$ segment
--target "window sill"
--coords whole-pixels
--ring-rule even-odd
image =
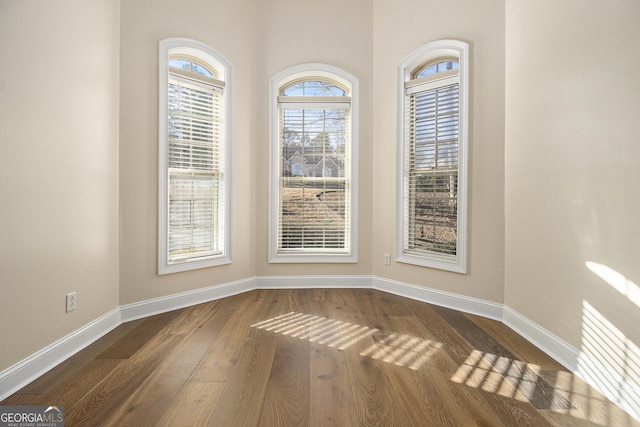
[[[403,254],[396,258],[396,261],[402,263],[437,269],[463,274],[467,274],[466,263],[457,257],[439,257],[436,255],[432,256],[426,255],[419,255]]]
[[[272,254],[269,258],[269,263],[311,263],[309,264],[318,263],[358,263],[357,255],[351,254],[329,254],[307,253],[301,254]]]
[[[188,271],[224,265],[232,263],[231,257],[224,255],[220,255],[218,256],[194,260],[189,260],[181,262],[168,264],[160,263],[158,267],[158,275],[162,275]]]

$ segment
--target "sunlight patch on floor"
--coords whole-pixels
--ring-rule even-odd
[[[303,313],[290,312],[252,325],[252,327],[328,346],[340,350],[344,350],[366,338],[375,335],[374,343],[359,355],[416,370],[417,370],[442,347],[442,343],[398,333],[385,334],[378,329],[351,323]]]
[[[437,352],[442,347],[442,343],[418,338],[403,334],[392,333],[380,341],[374,344],[360,354],[364,356],[370,357],[376,360],[380,360],[400,366],[406,366],[413,370],[417,370]]]
[[[529,402],[534,393],[541,368],[537,365],[528,363],[474,350],[453,376],[451,380],[457,383],[464,384],[470,387],[477,388],[509,398],[513,398],[520,401]]]

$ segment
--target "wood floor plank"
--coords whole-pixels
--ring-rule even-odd
[[[107,376],[90,392],[69,408],[65,407],[65,425],[77,425],[81,426],[94,425],[99,425],[139,388],[146,378],[150,376],[175,345],[185,337],[181,336],[161,334],[152,338],[129,359],[124,361],[117,369]]]
[[[288,299],[288,311],[313,315],[319,315],[320,313],[318,304],[315,302],[324,300],[326,297],[326,292],[322,289],[302,289],[295,292],[289,292],[287,297]]]
[[[18,392],[11,395],[2,401],[0,401],[0,406],[24,406],[31,405],[42,395],[38,393],[20,393]]]
[[[278,341],[261,415],[259,425],[267,427],[272,426],[302,426],[309,425],[310,397],[310,382],[309,378],[310,364],[310,345],[308,341],[290,337],[280,337]]]
[[[512,396],[517,394],[521,400],[527,400],[510,381],[505,375],[492,374],[493,366],[477,367],[469,362],[470,358],[476,354],[489,357],[496,361],[501,357],[507,362],[516,360],[510,352],[478,327],[461,313],[445,308],[426,305],[406,300],[405,304],[415,312],[419,313],[418,320],[423,321],[426,316],[430,322],[422,322],[425,328],[434,333],[434,337],[443,343],[443,350],[452,358],[453,366],[458,366],[458,371],[452,374],[444,371],[443,375],[461,383],[461,386],[476,390],[485,395],[477,396],[493,413],[498,415],[500,420],[506,420],[508,425],[515,425],[524,420],[541,425],[548,424],[533,407],[512,399],[506,399],[495,392],[497,386],[495,382],[499,382],[501,394]],[[457,378],[466,366],[468,373],[477,376],[469,380],[465,378]],[[500,356],[491,353],[486,353],[477,349],[475,345],[495,352],[504,355]],[[494,391],[485,392],[482,387]],[[469,409],[476,405],[469,404]]]
[[[499,357],[506,357],[512,359],[516,359],[512,353],[493,337],[485,332],[475,323],[468,318],[464,313],[444,307],[433,306],[433,310],[449,324],[453,329],[476,349],[482,352],[495,355]]]
[[[206,425],[217,405],[217,404],[226,384],[222,382],[199,382],[187,381],[180,390],[174,399],[168,406],[157,423],[157,427],[194,426],[202,426]]]
[[[447,353],[455,363],[459,365],[463,363],[475,348],[460,336],[460,334],[435,311],[435,306],[404,298],[403,303],[410,309],[412,314],[418,321],[422,323],[426,331],[424,337],[443,344],[442,350]]]
[[[383,369],[377,366],[374,372],[388,369],[395,365],[402,369],[400,376],[397,369],[391,368],[395,373],[384,388],[386,393],[392,395],[402,393],[406,390],[412,390],[410,396],[419,397],[417,401],[404,412],[414,418],[404,419],[403,423],[414,423],[420,419],[429,419],[433,425],[446,425],[456,419],[452,414],[443,411],[454,409],[460,411],[456,406],[450,407],[446,404],[452,396],[447,394],[447,399],[442,400],[438,397],[442,394],[436,385],[446,386],[450,384],[448,378],[440,384],[431,377],[434,372],[429,372],[425,364],[441,344],[431,339],[432,335],[423,336],[426,330],[421,323],[411,317],[406,317],[410,312],[406,307],[402,307],[400,301],[394,300],[393,296],[386,295],[378,301],[385,306],[395,305],[394,313],[406,315],[400,318],[396,316],[388,316],[383,327],[389,328],[374,335],[377,339],[369,343],[370,347],[362,349],[359,355],[365,354],[369,358],[387,363],[391,365]],[[482,424],[483,420],[495,420],[491,417],[465,414],[471,419]],[[362,370],[350,369],[355,377],[351,382],[362,383],[356,376],[362,376]],[[388,422],[402,419],[397,415],[382,419]],[[384,384],[384,380],[378,378],[369,383]],[[455,369],[456,364],[449,364],[449,370]],[[350,364],[350,368],[359,364],[355,362]],[[382,402],[378,399],[375,406],[379,406]],[[359,395],[367,394],[361,389]],[[421,375],[427,370],[427,375]],[[392,397],[391,404],[395,405]],[[405,400],[411,401],[412,397]],[[365,365],[361,361],[360,366]],[[442,372],[436,372],[439,376]]]
[[[342,407],[342,413],[335,416],[344,418],[345,425],[381,425],[381,420],[390,418],[390,405],[385,401],[380,392],[385,381],[381,372],[372,367],[370,363],[359,355],[359,349],[364,347],[373,342],[367,335],[372,330],[366,327],[356,299],[350,289],[325,290],[322,304],[315,304],[317,312],[333,320],[344,322],[346,327],[337,331],[341,339],[337,344],[324,350],[326,354],[322,354],[322,347],[318,346],[315,353],[318,367],[326,366],[322,369],[327,372],[327,367],[345,365],[345,374],[341,374],[337,381],[348,380],[349,394],[344,398],[347,403],[347,408]],[[313,397],[312,402],[313,419],[317,425],[321,425],[323,411],[314,407],[317,403],[317,398]],[[320,397],[328,392],[321,389],[329,384],[325,382],[316,382],[316,390],[312,389],[312,395]],[[354,325],[356,329],[352,331],[350,325]],[[320,371],[314,375],[324,375]],[[330,407],[324,411],[332,411]],[[345,328],[351,330],[345,332]],[[361,343],[364,338],[365,342]]]
[[[233,364],[233,369],[214,412],[209,421],[208,426],[254,426],[258,424],[260,417],[279,339],[278,335],[251,325],[282,315],[287,311],[289,300],[289,291],[276,290],[274,291],[255,291],[249,300],[250,309],[237,309],[244,314],[245,310],[251,314],[248,318],[244,315],[239,318],[242,324],[234,323],[235,336],[226,337],[232,342],[240,343],[237,359]],[[203,368],[201,363],[197,369]]]
[[[62,382],[74,377],[83,366],[105,350],[121,340],[122,339],[145,320],[142,319],[121,325],[104,336],[69,358],[23,388],[17,393],[28,393],[43,394],[58,386]]]
[[[455,328],[470,323],[467,319],[461,319],[455,315],[457,312],[450,313],[445,309],[444,313],[451,318],[442,324],[439,332],[444,334],[448,341],[444,348],[461,357],[468,351],[472,351],[474,347],[459,338],[461,337]],[[513,413],[521,413],[521,418],[533,418],[532,422],[539,422],[541,426],[546,424],[545,420],[540,417],[536,418],[536,414],[534,409],[522,408],[501,402],[497,402],[494,398],[493,401],[494,408],[503,411],[503,415],[509,419]],[[403,338],[393,335],[389,335],[390,338],[383,338],[382,342],[378,337],[375,350],[381,354],[372,353],[372,357],[378,358],[384,360],[388,360],[392,358],[394,349],[388,347],[394,347],[384,343],[386,339],[399,340]],[[365,294],[365,307],[361,310],[365,315],[371,315],[369,313],[381,310],[381,307],[375,307],[375,296]],[[385,331],[393,331],[394,328],[392,316],[378,316],[375,320],[377,321],[378,327]],[[437,397],[431,396],[428,402],[431,404],[426,407],[438,408]],[[470,335],[478,341],[480,338],[477,330],[472,330],[471,332],[463,331],[465,334]],[[435,311],[438,317],[441,317],[439,311],[440,307],[436,307],[431,311]],[[429,415],[431,417],[440,417],[443,415],[436,412]],[[495,342],[489,340],[489,343],[496,349]],[[432,321],[436,320],[435,316],[430,316]],[[447,421],[443,419],[438,422],[446,423]],[[427,311],[423,307],[421,311]],[[400,310],[397,312],[401,313],[404,311]],[[502,353],[506,350],[501,349]],[[451,324],[449,320],[453,321]]]
[[[175,398],[181,388],[186,383],[192,368],[162,364],[157,368],[135,390],[113,410],[109,418],[105,421],[104,425],[116,427],[125,426],[155,426],[166,409]]]
[[[367,289],[353,289],[352,292],[358,304],[357,306],[361,316],[367,326],[380,330],[385,330],[386,321],[389,316],[384,307],[382,307],[374,294],[374,291]]]
[[[367,325],[360,308],[358,297],[364,293],[347,291],[334,292],[325,307],[326,313],[331,317],[335,317],[358,327],[353,331],[350,326],[342,330],[343,337],[337,349],[342,352],[347,365],[347,372],[353,397],[355,419],[359,425],[411,425],[411,420],[404,408],[400,407],[396,404],[397,397],[392,387],[389,372],[385,367],[383,363],[365,355],[375,344],[373,337],[385,333]]]
[[[311,343],[310,374],[310,399],[313,403],[310,409],[310,426],[347,426],[356,425],[353,397],[343,353],[318,343]]]
[[[365,326],[356,301],[351,290],[326,290],[314,305],[317,313],[340,325],[333,331],[336,337],[313,344],[312,373],[312,425],[377,425],[389,415],[388,411],[389,407],[378,392],[383,379],[379,372],[368,368],[367,364],[354,366],[354,359],[359,363],[362,359],[357,353],[357,349],[345,350],[364,339],[371,339],[367,335],[371,330]]]
[[[440,393],[431,392],[427,393],[417,388],[415,382],[416,372],[409,367],[424,358],[414,350],[413,345],[420,345],[426,354],[430,349],[416,342],[406,335],[396,331],[392,321],[394,317],[388,316],[377,326],[383,329],[374,335],[370,335],[345,351],[347,353],[354,349],[360,350],[358,354],[362,359],[359,366],[374,366],[375,370],[383,373],[382,378],[377,378],[377,382],[381,384],[381,393],[390,409],[389,414],[378,414],[379,421],[383,423],[398,423],[398,425],[421,425],[426,420],[433,425],[449,425],[453,418],[444,412],[446,406],[442,405]],[[398,313],[407,313],[402,308]],[[348,366],[358,366],[355,362]]]
[[[161,331],[177,317],[184,313],[182,310],[178,310],[152,316],[145,319],[137,323],[135,327],[124,337],[95,357],[102,359],[128,359]]]
[[[212,343],[218,336],[232,316],[235,310],[231,309],[217,309],[208,311],[207,315],[199,317],[198,321],[190,323],[192,328],[190,333],[180,334],[186,336],[172,351],[163,362],[169,365],[187,367],[191,368],[191,373],[199,365]]]
[[[30,404],[37,405],[58,405],[66,408],[70,408],[87,395],[106,377],[110,375],[124,363],[124,360],[114,359],[93,359],[76,370],[73,376],[61,378],[57,385],[41,395]]]
[[[291,300],[291,290],[276,290],[265,290],[257,291],[258,297],[264,302],[261,304],[253,307],[251,311],[253,314],[253,324],[255,324],[285,314],[289,311],[289,304]],[[249,333],[253,330],[257,328],[250,328]]]
[[[542,370],[567,370],[561,364],[554,360],[532,344],[525,340],[513,330],[503,323],[498,321],[469,314],[464,315],[476,324],[503,346],[519,360],[525,360],[530,363],[540,366]]]
[[[372,292],[372,296],[377,302],[377,303],[383,312],[390,317],[407,317],[411,316],[411,313],[407,306],[403,303],[405,299],[393,294],[385,292],[380,291]]]
[[[327,298],[328,303],[325,304],[326,310],[333,319],[361,325],[366,325],[367,323],[362,315],[360,305],[352,290],[348,289],[337,289],[333,290],[329,290]],[[373,325],[367,325],[371,327]]]
[[[540,375],[540,366],[524,362],[516,357],[509,349],[505,347],[495,338],[469,319],[466,315],[447,309],[439,308],[435,310],[446,317],[449,324],[469,342],[473,344],[474,349],[462,366],[467,369],[472,377],[466,381],[467,385],[478,387],[491,393],[496,393],[500,396],[511,398],[511,400],[503,401],[501,406],[507,410],[502,413],[505,418],[510,413],[516,412],[522,419],[522,413],[526,411],[528,417],[534,419],[540,418],[540,413],[535,409],[548,409],[552,402],[565,407],[572,406],[569,402],[554,394],[553,387],[549,386]],[[530,403],[517,409],[512,408],[518,401]],[[481,381],[474,379],[479,376],[483,377]],[[542,419],[536,422],[543,423]]]
[[[234,370],[207,425],[212,426],[257,426],[268,383],[279,336],[267,332],[263,332],[247,338],[239,356]]]
[[[235,308],[229,313],[229,317],[211,343],[190,377],[190,381],[201,382],[224,382],[228,380],[234,370],[241,348],[245,343],[248,331],[254,321],[254,309],[262,305],[267,297],[267,293],[251,292],[241,301],[236,300]]]
[[[416,394],[424,397],[439,417],[445,418],[444,423],[452,421],[457,425],[469,424],[474,425],[509,426],[504,424],[492,407],[486,403],[482,396],[478,396],[478,391],[465,386],[460,386],[451,380],[456,371],[458,366],[443,349],[444,344],[425,337],[429,336],[428,331],[424,324],[414,317],[395,317],[391,318],[393,329],[404,335],[412,337],[405,343],[406,356],[398,358],[395,363],[402,367],[413,370],[413,380]]]
[[[161,333],[174,334],[178,335],[191,333],[198,328],[202,321],[202,319],[208,317],[212,311],[216,309],[217,301],[204,304],[200,304],[180,310],[180,315],[178,316],[165,327]]]

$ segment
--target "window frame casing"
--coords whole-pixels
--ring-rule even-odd
[[[463,274],[467,274],[468,252],[468,176],[469,129],[468,125],[469,91],[469,46],[466,42],[446,39],[428,43],[418,48],[408,55],[398,66],[397,79],[397,152],[396,249],[396,261],[403,263],[444,270]],[[454,57],[458,59],[459,67],[459,125],[458,148],[457,209],[457,236],[455,256],[426,251],[422,253],[410,252],[406,250],[407,235],[409,227],[409,168],[405,167],[407,163],[407,138],[406,134],[407,122],[412,117],[407,117],[406,108],[407,99],[405,83],[410,81],[414,72],[422,68],[427,64]]]
[[[164,39],[159,42],[159,91],[158,104],[159,116],[158,127],[159,131],[158,176],[158,274],[162,275],[228,264],[232,262],[231,245],[231,175],[229,171],[231,164],[231,131],[232,67],[224,57],[206,44],[192,39],[179,37]],[[219,191],[222,207],[218,209],[217,219],[222,222],[221,234],[218,238],[221,253],[177,262],[170,262],[168,253],[169,239],[169,142],[168,138],[169,70],[169,58],[174,52],[194,58],[214,68],[221,74],[224,84],[220,113],[221,135],[218,141],[220,153],[219,162],[219,172],[222,178],[222,184]]]
[[[269,242],[268,263],[358,263],[358,187],[357,182],[358,174],[359,84],[358,79],[349,73],[337,67],[322,63],[307,63],[285,69],[272,78],[270,84],[270,117],[269,121],[270,131],[269,227]],[[349,164],[346,181],[349,188],[348,241],[349,251],[344,253],[322,252],[302,249],[296,253],[279,253],[278,242],[279,194],[281,158],[280,153],[280,112],[278,97],[282,88],[297,81],[314,79],[338,82],[342,86],[349,88],[350,105],[349,126],[349,144],[350,150],[348,158]]]

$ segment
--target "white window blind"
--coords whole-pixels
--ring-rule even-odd
[[[350,198],[348,180],[349,174],[349,132],[350,104],[342,97],[325,98],[313,100],[296,97],[295,102],[279,101],[280,167],[278,195],[277,250],[278,254],[298,253],[303,252],[340,254],[350,252]]]
[[[168,209],[168,262],[172,263],[192,260],[221,254],[224,229],[223,218],[224,202],[221,191],[222,177],[220,170],[221,154],[220,150],[221,130],[221,100],[222,88],[184,77],[176,73],[170,73],[168,92],[168,179],[169,188]]]
[[[406,111],[405,148],[406,194],[404,252],[409,253],[430,253],[445,256],[455,256],[457,252],[458,198],[458,166],[460,105],[459,100],[459,82],[451,83],[451,78],[431,84],[408,86],[405,105]]]

